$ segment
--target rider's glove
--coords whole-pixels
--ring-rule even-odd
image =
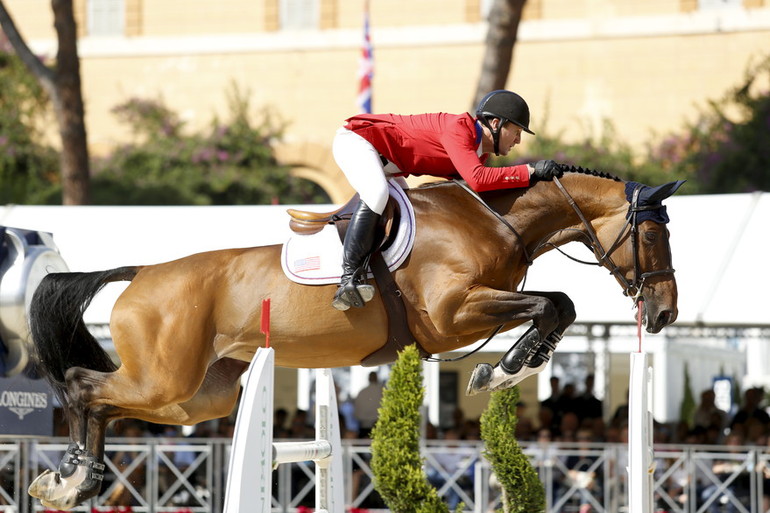
[[[530,176],[530,185],[538,181],[546,180],[550,181],[555,177],[562,177],[563,172],[558,164],[552,160],[542,160],[535,163],[533,171]]]

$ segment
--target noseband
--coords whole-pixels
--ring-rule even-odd
[[[637,216],[639,212],[658,209],[662,205],[638,205],[638,199],[642,186],[637,186],[633,192],[625,222],[612,245],[605,251],[594,229],[571,196],[561,183],[558,178],[554,177],[553,181],[575,211],[585,228],[585,234],[589,240],[590,245],[598,261],[597,265],[601,265],[609,269],[611,273],[623,288],[624,295],[632,298],[636,304],[642,297],[643,286],[647,278],[667,274],[672,274],[676,271],[672,268],[644,272],[640,272],[638,237],[638,225]],[[633,281],[628,280],[611,258],[612,253],[620,246],[628,228],[633,249],[634,269]],[[590,264],[591,262],[580,262]]]

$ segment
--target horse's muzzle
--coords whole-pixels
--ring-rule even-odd
[[[656,313],[648,311],[646,312],[647,330],[650,333],[658,333],[665,327],[671,324],[676,320],[677,314],[676,309],[663,309]]]

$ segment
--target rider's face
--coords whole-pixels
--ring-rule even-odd
[[[506,122],[503,126],[499,136],[499,155],[507,155],[515,145],[521,143],[521,138],[522,128],[510,122]]]

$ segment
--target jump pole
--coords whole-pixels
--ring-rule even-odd
[[[247,371],[236,423],[231,452],[223,513],[240,513],[245,511],[261,513],[270,513],[272,509],[272,473],[279,464],[313,460],[315,464],[315,483],[316,513],[345,513],[342,452],[335,386],[330,369],[316,369],[315,441],[273,443],[273,431],[274,349],[269,348],[259,348]],[[263,313],[263,333],[265,317]]]
[[[638,325],[639,350],[630,354],[628,450],[628,513],[653,513],[654,467],[654,456],[652,435],[653,431],[653,420],[651,400],[652,370],[648,363],[648,354],[642,351],[643,332],[641,324],[642,309],[641,302],[638,306]]]

